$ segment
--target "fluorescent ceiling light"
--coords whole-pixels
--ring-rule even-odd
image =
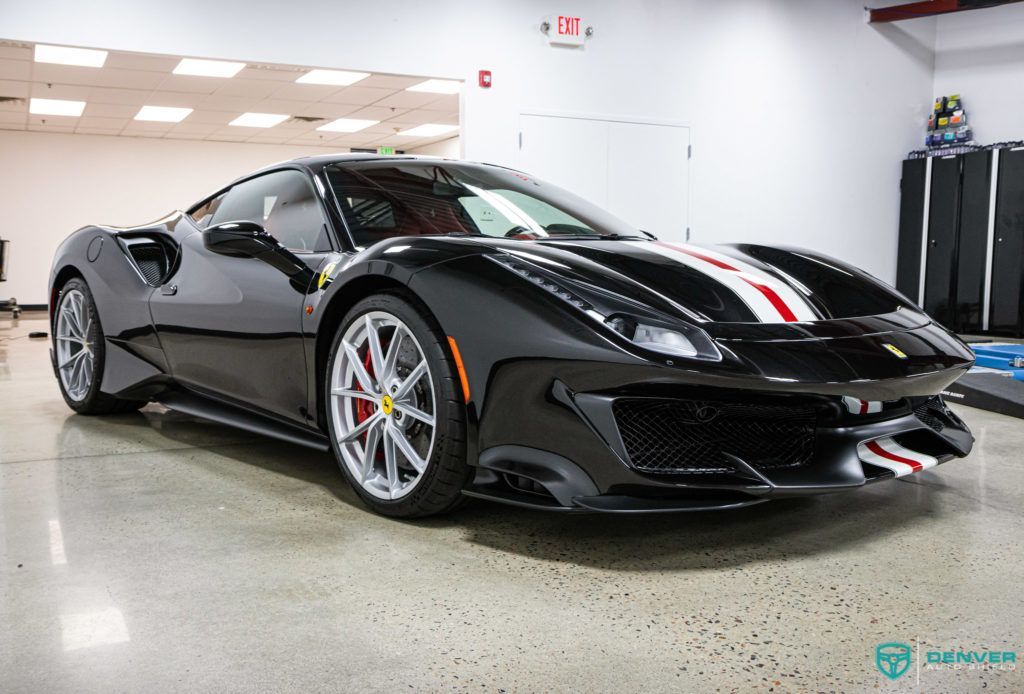
[[[173,71],[174,74],[200,76],[226,78],[233,77],[246,66],[246,63],[208,60],[188,58],[183,58]]]
[[[82,101],[58,100],[53,99],[35,98],[31,98],[29,105],[29,113],[39,115],[51,115],[77,117],[81,115],[87,102]]]
[[[279,124],[289,118],[289,115],[248,112],[239,116],[228,124],[234,126],[264,128],[269,128]]]
[[[337,86],[347,86],[364,79],[370,76],[370,73],[335,70],[313,69],[299,77],[295,82],[299,83]]]
[[[356,132],[372,126],[378,124],[380,120],[370,120],[341,118],[316,128],[318,131],[339,132]]]
[[[107,51],[37,44],[34,49],[34,62],[59,64],[92,67],[102,67],[108,55]]]
[[[423,124],[407,130],[401,130],[396,134],[400,136],[419,137],[429,137],[446,134],[458,130],[459,125],[435,124]]]
[[[190,114],[194,109],[189,108],[154,106],[146,105],[141,108],[134,118],[134,120],[147,121],[172,122],[180,122]]]
[[[429,79],[425,81],[407,88],[406,91],[423,92],[443,94],[458,94],[461,88],[461,82],[452,80]]]

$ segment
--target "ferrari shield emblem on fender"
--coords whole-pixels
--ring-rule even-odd
[[[884,347],[897,357],[901,359],[908,359],[907,355],[901,350],[895,346],[889,343],[883,343],[883,347]]]
[[[329,263],[318,276],[317,285],[317,289],[322,289],[326,283],[328,283],[330,279],[330,275],[336,267],[338,263]]]
[[[891,642],[878,645],[876,649],[876,664],[880,672],[888,678],[894,680],[906,673],[910,667],[911,661],[911,646],[900,643]]]

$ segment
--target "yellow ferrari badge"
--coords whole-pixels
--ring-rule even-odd
[[[321,272],[318,277],[317,284],[317,289],[322,289],[326,283],[330,280],[330,275],[338,264],[333,262],[327,265]]]

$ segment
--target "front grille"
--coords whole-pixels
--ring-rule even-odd
[[[153,286],[159,286],[160,282],[167,270],[167,262],[165,250],[159,244],[135,244],[129,248],[131,255],[147,283]]]
[[[814,450],[816,415],[814,408],[697,400],[638,398],[624,398],[614,401],[613,412],[631,465],[639,471],[666,474],[726,474],[738,472],[725,454],[736,456],[760,471],[802,466],[811,460]]]
[[[942,432],[946,425],[941,417],[942,405],[937,396],[933,396],[914,408],[914,413],[921,422],[936,432]]]

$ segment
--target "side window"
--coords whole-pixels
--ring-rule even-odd
[[[216,224],[229,221],[251,221],[260,224],[283,245],[292,250],[305,251],[326,251],[331,249],[323,216],[312,185],[301,172],[289,170],[270,173],[238,184],[229,191],[213,213],[211,223]]]
[[[201,228],[206,228],[209,224],[213,216],[221,203],[224,199],[226,194],[222,193],[208,201],[193,211],[190,215],[194,222]]]

